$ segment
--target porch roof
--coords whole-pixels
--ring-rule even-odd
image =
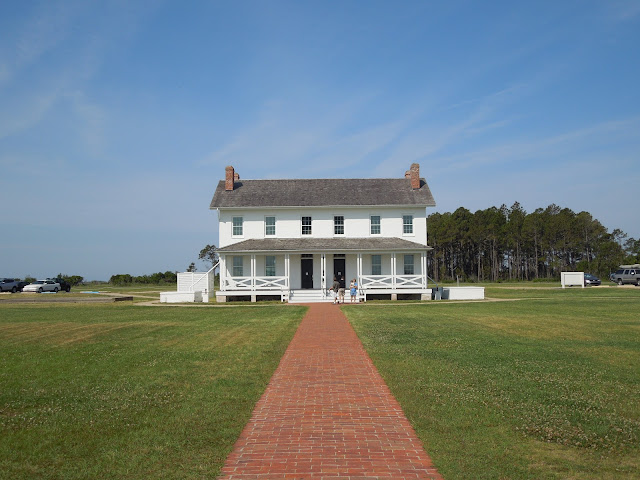
[[[286,238],[282,239],[249,239],[218,249],[221,253],[258,252],[312,252],[327,251],[342,252],[353,251],[357,252],[366,251],[392,251],[415,250],[430,250],[432,247],[399,238]]]

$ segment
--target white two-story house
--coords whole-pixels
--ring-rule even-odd
[[[218,183],[210,208],[218,211],[219,230],[220,288],[216,294],[217,300],[223,302],[236,297],[265,298],[275,297],[285,301],[323,301],[331,298],[330,289],[335,278],[348,286],[351,279],[357,279],[360,299],[382,296],[393,299],[407,295],[430,299],[431,290],[427,280],[427,233],[426,208],[436,206],[427,182],[419,176],[419,164],[413,164],[403,177],[392,179],[313,179],[241,180],[232,166],[226,167],[226,179]]]

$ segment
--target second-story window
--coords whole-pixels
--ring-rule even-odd
[[[232,222],[232,236],[242,236],[243,234],[243,217],[239,216],[237,217],[233,217]]]
[[[312,233],[312,217],[308,216],[304,216],[306,217],[302,217],[302,229],[301,231],[302,235],[311,235]]]
[[[276,217],[274,216],[268,216],[266,217],[265,218],[265,236],[275,236],[276,234]]]
[[[344,216],[334,216],[334,235],[344,235]]]
[[[407,235],[408,234],[410,235],[414,233],[413,230],[413,215],[403,215],[403,234]]]
[[[370,218],[370,234],[373,235],[380,235],[381,233],[381,225],[380,216],[378,215],[372,215]]]

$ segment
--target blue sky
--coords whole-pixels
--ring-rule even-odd
[[[60,272],[104,280],[117,273],[145,274],[169,270],[184,270],[206,244],[217,242],[216,214],[207,208],[226,165],[233,165],[243,178],[401,177],[412,162],[419,162],[438,204],[436,211],[452,211],[461,206],[475,210],[519,201],[527,211],[554,203],[577,211],[588,210],[610,230],[620,228],[635,238],[640,237],[639,197],[640,173],[640,4],[637,0],[503,2],[437,1],[189,1],[185,2],[119,1],[10,1],[0,3],[0,188],[2,192],[0,276],[50,276]]]

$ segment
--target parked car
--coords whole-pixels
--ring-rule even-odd
[[[584,276],[584,280],[585,286],[597,286],[601,285],[601,280],[597,277],[589,273],[585,273]]]
[[[20,289],[18,284],[20,283],[19,280],[11,278],[2,278],[0,281],[0,292],[10,292],[15,293]]]
[[[18,291],[22,292],[25,286],[29,285],[29,282],[25,281],[22,281],[18,282]]]
[[[60,284],[52,280],[38,280],[24,287],[23,290],[25,292],[36,292],[41,293],[47,291],[52,291],[57,293],[60,289]]]
[[[68,282],[61,278],[50,278],[47,280],[51,280],[58,283],[60,286],[60,290],[63,290],[67,292],[70,292],[71,288],[71,286]]]
[[[621,265],[619,269],[615,272],[610,275],[610,280],[619,285],[628,284],[632,284],[640,286],[640,265]]]

